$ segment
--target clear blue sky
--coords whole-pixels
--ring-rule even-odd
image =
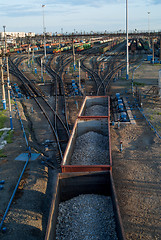
[[[6,31],[21,31],[28,32],[30,31],[38,33],[42,32],[43,13],[42,12],[42,4],[44,4],[45,20],[46,32],[61,32],[61,28],[63,28],[63,32],[73,32],[74,30],[79,32],[84,31],[88,32],[93,31],[112,31],[125,30],[125,14],[126,0],[72,0],[68,1],[62,0],[46,0],[41,1],[35,0],[0,0],[0,20],[1,26],[0,31],[3,31],[3,25],[6,25]],[[148,11],[150,12],[149,19],[151,30],[161,30],[161,0],[128,0],[129,6],[129,29],[134,30],[134,29],[141,30],[148,30]]]

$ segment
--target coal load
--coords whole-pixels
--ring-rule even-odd
[[[92,106],[87,108],[85,112],[85,116],[106,116],[108,115],[108,111],[107,107],[100,105],[94,105]]]
[[[92,131],[90,131],[86,133],[78,137],[77,137],[73,154],[72,155],[70,164],[73,165],[106,165],[110,164],[109,159],[109,147],[108,136]]]
[[[75,239],[84,240],[117,240],[116,228],[113,209],[111,197],[102,195],[90,194],[83,194],[66,201],[59,204],[59,209],[56,228],[56,240],[77,240]]]

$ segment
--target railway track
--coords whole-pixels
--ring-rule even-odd
[[[59,169],[62,160],[63,158],[63,154],[65,150],[65,147],[69,137],[69,132],[68,128],[64,122],[64,118],[63,120],[62,117],[63,114],[59,115],[60,112],[56,111],[47,100],[44,95],[42,91],[37,84],[31,82],[18,68],[10,59],[10,66],[13,73],[21,80],[23,84],[23,88],[25,88],[29,95],[29,96],[33,98],[43,113],[49,124],[54,137],[54,140],[57,144],[58,153],[56,158],[57,158],[57,166]],[[47,112],[51,111],[53,116],[49,116]],[[31,89],[30,85],[31,86],[36,86],[36,90],[32,87]]]
[[[25,92],[28,96],[33,97],[45,96],[44,95],[44,94],[38,85],[34,82],[30,80],[18,69],[17,64],[21,63],[20,62],[20,60],[16,65],[9,57],[10,72],[16,76],[17,77],[18,77],[22,84],[22,88],[26,89],[25,90]]]
[[[69,128],[66,113],[66,104],[64,87],[61,75],[63,70],[62,63],[62,57],[58,62],[58,66],[57,65],[58,71],[58,72],[57,71],[51,68],[51,65],[52,59],[51,57],[46,65],[45,63],[45,67],[47,71],[52,77],[53,78],[52,83],[52,88],[54,92],[53,91],[52,95],[55,96],[55,103],[54,108],[56,113],[60,116],[66,127],[69,136]],[[60,129],[56,120],[55,118],[55,127],[56,129]],[[40,58],[37,58],[37,61],[39,65],[40,63]],[[59,67],[60,66],[61,64],[61,67]],[[60,76],[59,73],[60,71]]]
[[[85,66],[84,62],[88,57],[88,55],[81,60],[81,67],[91,75],[95,83],[95,87],[96,91],[95,90],[95,95],[105,95],[107,92],[107,88],[110,84],[110,79],[113,75],[117,68],[115,66],[115,61],[121,50],[117,51],[119,52],[116,52],[113,58],[113,60],[108,62],[107,69],[104,74],[104,75],[99,74],[100,64],[101,64],[103,60],[102,60],[98,62],[98,57],[93,58],[91,62],[92,68],[93,69],[91,69],[86,66]],[[116,51],[115,49],[114,51]]]
[[[94,95],[105,95],[105,88],[104,84],[102,80],[98,74],[98,73],[93,70],[90,69],[85,66],[84,62],[85,60],[88,56],[84,58],[81,60],[81,67],[82,69],[90,74],[95,83],[95,89],[96,89],[95,93],[97,93]],[[102,86],[100,87],[101,89],[99,93],[97,91],[99,86]]]

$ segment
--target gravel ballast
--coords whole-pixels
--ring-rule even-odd
[[[106,116],[108,115],[108,111],[107,107],[100,105],[94,105],[92,106],[87,108],[85,112],[85,116]]]
[[[78,137],[77,137],[75,146],[73,154],[71,158],[71,160],[70,164],[72,165],[76,164],[77,165],[103,165],[105,164],[106,165],[110,163],[109,161],[108,140],[108,136],[105,136],[101,134],[91,131],[90,131],[86,133]]]
[[[101,195],[89,194],[80,195],[69,200],[59,204],[59,210],[56,229],[56,240],[73,240],[77,239],[82,240],[86,239],[87,240],[109,240],[113,239],[114,240],[118,239],[115,228],[115,222],[113,209],[111,197]]]

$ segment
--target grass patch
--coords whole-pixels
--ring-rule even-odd
[[[6,153],[5,155],[3,149],[1,149],[0,152],[0,158],[2,158],[7,157]]]
[[[155,126],[155,127],[158,131],[161,130],[161,127],[158,125]]]
[[[134,82],[133,85],[136,86],[140,86],[144,87],[146,85],[144,83]]]
[[[3,128],[4,128],[4,124],[7,118],[5,114],[4,115],[5,111],[6,110],[4,110],[0,112],[0,129]]]
[[[121,77],[120,80],[126,80],[126,78],[125,77]]]
[[[155,110],[153,113],[156,115],[161,115],[161,112],[159,112]]]
[[[150,120],[153,120],[154,118],[151,114],[149,117]]]
[[[0,131],[0,137],[3,135],[4,131]]]
[[[5,136],[5,140],[8,142],[6,143],[12,143],[13,141],[13,130],[9,130],[6,137]]]

